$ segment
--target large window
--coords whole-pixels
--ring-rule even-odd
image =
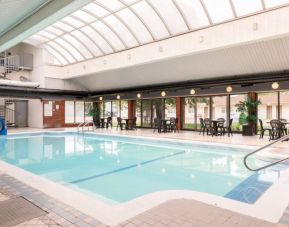
[[[230,95],[230,119],[233,119],[232,128],[233,131],[242,131],[242,123],[243,125],[242,119],[243,119],[240,112],[237,111],[237,109],[236,105],[243,101],[244,101],[247,99],[247,95],[245,94],[238,94],[234,95]],[[241,120],[240,118],[241,115]]]
[[[143,100],[142,103],[142,127],[151,127],[151,119],[152,109],[151,100]]]
[[[226,121],[227,117],[227,105],[226,107],[227,101],[227,96],[215,96],[213,97],[212,98],[212,116],[211,116],[213,120],[220,118],[224,118]]]
[[[112,115],[112,105],[111,101],[106,101],[105,103],[104,101],[103,116],[104,118],[111,117]]]
[[[135,117],[137,118],[136,125],[139,127],[141,127],[141,116],[142,118],[141,114],[142,116],[141,112],[141,108],[142,104],[141,105],[142,101],[141,100],[137,100],[135,104]]]
[[[93,103],[91,102],[85,102],[84,107],[86,108],[84,109],[85,115],[85,120],[90,121],[94,120],[93,119],[91,115],[90,117],[89,114],[91,110],[93,107]]]
[[[270,125],[269,122],[273,119],[278,119],[278,92],[272,92],[270,93],[258,93],[258,98],[261,102],[261,103],[258,107],[258,118],[262,120],[264,126],[268,126]]]
[[[210,118],[210,98],[208,97],[200,97],[196,99],[197,111],[197,128],[200,129],[200,124],[199,119],[201,118],[205,119],[206,118]]]
[[[176,118],[176,98],[166,98],[165,101],[165,119],[169,119],[173,117]]]
[[[112,118],[113,126],[116,126],[117,124],[117,117],[120,117],[120,102],[118,101],[112,101]]]
[[[85,121],[89,121],[92,120],[92,116],[88,116],[93,104],[92,102],[74,101],[65,101],[65,122],[66,124],[81,123]]]
[[[74,103],[76,102],[72,101],[65,101],[65,123],[74,123],[75,121],[75,108]]]
[[[280,92],[280,104],[279,108],[280,114],[280,119],[286,119],[288,123],[289,121],[289,91],[282,91],[284,92]]]
[[[84,102],[75,102],[75,123],[79,123],[84,122]]]
[[[184,98],[183,117],[183,128],[186,129],[196,129],[196,98],[194,97],[187,97],[189,98]]]
[[[121,102],[121,110],[120,114],[121,118],[128,118],[128,101],[124,100],[122,101]]]

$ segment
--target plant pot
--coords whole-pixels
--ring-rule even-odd
[[[93,122],[96,128],[99,128],[100,126],[100,119],[96,117],[93,117]]]
[[[252,125],[243,125],[242,130],[242,135],[245,136],[253,136],[255,133],[254,126]]]

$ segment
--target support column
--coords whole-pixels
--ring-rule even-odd
[[[181,129],[181,125],[182,117],[181,118],[182,114],[182,101],[181,97],[176,97],[176,116],[178,119],[178,129]]]
[[[258,97],[256,92],[248,92],[248,97],[253,101],[257,101]],[[255,115],[257,118],[257,108],[255,108],[255,109],[249,112],[248,114],[251,115]],[[254,133],[257,134],[257,123],[255,123],[253,124],[254,128]]]
[[[135,101],[133,100],[128,100],[128,118],[131,119],[135,117]]]

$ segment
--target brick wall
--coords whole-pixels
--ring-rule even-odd
[[[79,124],[65,124],[65,101],[52,101],[52,116],[43,116],[43,127],[46,128],[52,128],[69,127],[75,127]],[[46,104],[49,102],[47,101],[43,101],[43,107],[44,109],[44,104]],[[44,114],[44,111],[43,112]]]

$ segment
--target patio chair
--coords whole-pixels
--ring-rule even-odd
[[[229,121],[229,125],[227,127],[223,127],[223,136],[226,132],[228,135],[228,137],[233,136],[232,129],[233,118],[232,117]]]
[[[137,117],[134,117],[132,121],[132,129],[136,129],[136,127]]]
[[[205,127],[204,123],[204,119],[203,118],[199,118],[200,124],[200,128],[201,126],[199,134],[200,136],[202,132],[204,134]]]
[[[260,119],[258,119],[259,123],[260,129],[259,128],[260,134],[259,139],[263,139],[264,134],[267,130],[269,133],[269,138],[271,138],[272,130],[268,128],[264,128],[263,123],[264,122]]]
[[[283,135],[287,135],[288,133],[286,126],[287,120],[285,119],[280,119],[282,129],[283,133]]]
[[[161,119],[155,118],[154,117],[153,125],[153,129],[154,129],[153,133],[157,130],[159,133],[161,130]]]
[[[108,117],[107,120],[106,124],[106,128],[108,128],[110,126],[112,129],[112,117]]]
[[[220,133],[222,135],[224,135],[224,131],[225,131],[224,127],[225,119],[223,118],[218,118],[217,121],[219,121],[217,125],[217,132],[215,133],[218,133],[220,129]]]
[[[117,117],[117,129],[120,127],[121,130],[123,130],[123,125],[124,127],[125,123],[122,123],[122,121],[121,117]]]
[[[209,135],[209,132],[211,136],[212,134],[213,136],[214,132],[213,133],[214,129],[211,124],[211,120],[209,118],[205,118],[204,120],[204,124],[203,135],[203,137],[206,131],[207,135]]]
[[[178,131],[179,133],[178,126],[178,118],[173,118],[175,117],[171,118],[170,117],[169,129],[170,131],[177,132]]]
[[[272,127],[271,131],[271,135],[270,140],[272,139],[273,140],[281,137],[283,133],[281,132],[283,132],[282,125],[280,121],[276,119],[274,119],[270,121],[271,129]]]

